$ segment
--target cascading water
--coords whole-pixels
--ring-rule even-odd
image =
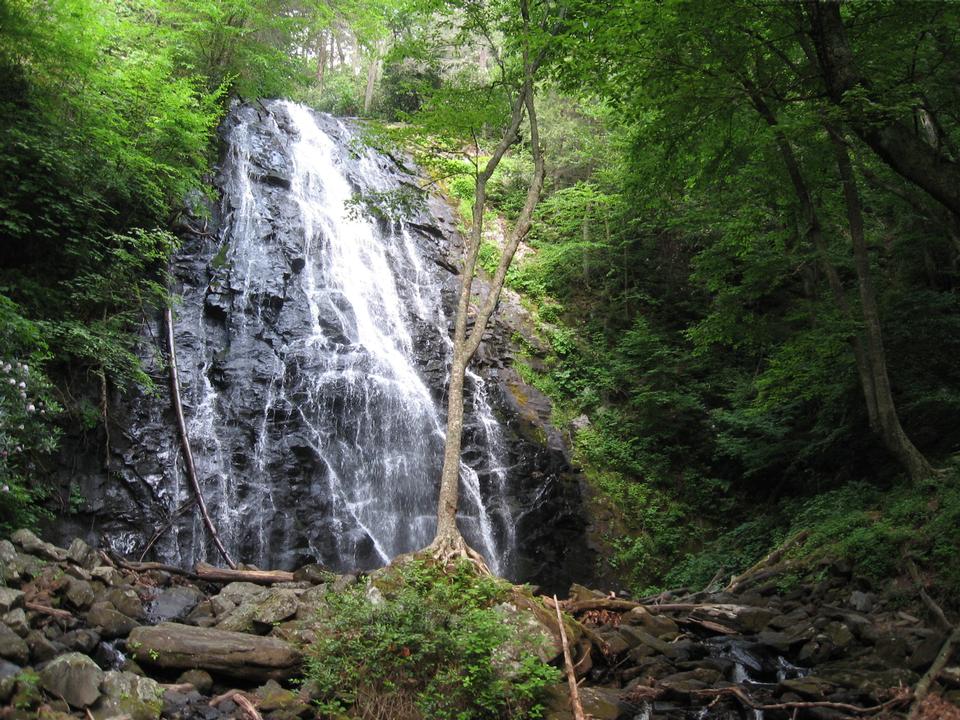
[[[225,173],[225,224],[210,288],[230,290],[226,335],[201,315],[192,334],[200,352],[193,366],[181,370],[198,473],[215,521],[229,550],[240,559],[266,565],[285,564],[283,538],[316,519],[316,527],[306,530],[310,545],[299,552],[337,568],[362,568],[384,564],[396,555],[425,546],[432,539],[444,424],[435,399],[417,366],[417,332],[441,338],[443,350],[449,343],[440,282],[429,271],[413,236],[404,221],[376,221],[357,211],[356,193],[395,191],[398,182],[370,152],[355,157],[345,150],[349,129],[290,102],[270,102],[271,149],[282,148],[289,159],[287,177],[264,177],[260,168],[264,142],[243,119],[232,129]],[[473,396],[468,400],[481,423],[485,456],[463,465],[461,528],[497,571],[504,572],[510,563],[513,522],[504,495],[507,479],[500,429],[487,401],[482,379],[472,373]],[[233,433],[236,393],[252,393],[262,402],[252,437],[239,438]],[[202,529],[196,519],[177,551],[185,561],[211,558]],[[296,507],[282,507],[275,485],[292,481],[300,489]],[[303,297],[297,321],[272,316],[288,312],[291,295]],[[276,466],[286,452],[299,458],[293,478]],[[185,482],[170,495],[174,505],[187,500]],[[287,264],[278,287],[278,256]],[[285,434],[286,427],[296,427],[294,439]],[[236,378],[247,367],[253,377]],[[278,204],[277,187],[287,190]]]

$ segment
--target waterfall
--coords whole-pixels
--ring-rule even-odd
[[[281,567],[314,558],[336,569],[363,569],[385,564],[395,555],[424,547],[433,537],[444,428],[441,397],[423,374],[431,351],[449,357],[449,319],[443,305],[443,279],[424,254],[424,241],[403,218],[380,220],[365,216],[354,201],[357,193],[395,191],[402,180],[382,155],[351,149],[352,129],[291,102],[271,101],[262,110],[240,113],[228,136],[228,155],[223,167],[224,220],[207,287],[184,288],[184,308],[176,329],[185,346],[181,361],[189,427],[199,478],[225,545],[238,561]],[[482,447],[462,464],[460,523],[464,533],[497,572],[508,572],[514,541],[502,431],[491,409],[482,377],[471,372],[469,406],[477,420],[474,442]],[[176,556],[187,562],[213,558],[201,527],[195,522],[174,534]],[[184,501],[184,488],[174,488],[170,508]],[[202,304],[204,312],[188,312],[187,304]],[[307,540],[291,548],[293,535]]]

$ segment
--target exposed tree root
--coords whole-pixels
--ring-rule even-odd
[[[493,574],[483,557],[468,545],[460,533],[444,533],[438,534],[430,545],[425,548],[423,552],[431,557],[440,565],[445,568],[452,568],[458,562],[462,560],[469,561],[479,575],[492,576]]]

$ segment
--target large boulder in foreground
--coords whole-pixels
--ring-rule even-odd
[[[212,673],[252,681],[289,678],[297,672],[302,655],[293,645],[273,637],[263,637],[212,628],[202,628],[174,623],[163,623],[152,627],[145,626],[134,629],[129,636],[128,647],[138,663],[169,669],[187,669],[202,668]]]

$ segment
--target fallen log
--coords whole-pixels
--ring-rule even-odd
[[[293,582],[294,578],[293,572],[277,570],[248,570],[220,568],[204,563],[198,563],[195,567],[196,576],[202,580],[226,583],[241,581],[264,585],[286,582]]]
[[[155,562],[140,562],[128,561],[116,555],[113,567],[135,572],[160,571],[181,575],[194,580],[200,579],[197,574],[187,569],[172,565]]]
[[[791,549],[796,545],[806,540],[810,532],[805,530],[793,536],[787,540],[777,548],[745,571],[739,575],[733,577],[725,589],[726,592],[736,592],[739,587],[754,574],[766,567],[776,563]]]

